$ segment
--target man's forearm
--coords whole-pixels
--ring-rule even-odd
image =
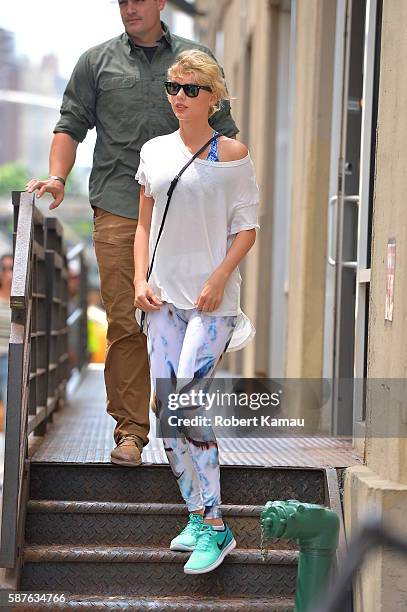
[[[55,175],[66,179],[71,171],[76,159],[76,152],[78,144],[71,136],[65,133],[56,133],[52,141],[49,159],[49,165],[50,175]]]

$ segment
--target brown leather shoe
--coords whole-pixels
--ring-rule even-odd
[[[143,443],[141,439],[134,435],[129,435],[121,437],[118,444],[111,452],[111,462],[118,465],[127,466],[139,466],[142,462],[141,454],[143,446]]]

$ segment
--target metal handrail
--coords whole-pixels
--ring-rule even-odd
[[[346,602],[348,590],[357,571],[361,565],[364,559],[373,549],[384,545],[406,556],[407,556],[407,540],[403,540],[396,536],[383,526],[381,519],[375,518],[367,518],[357,533],[351,540],[348,548],[348,552],[338,574],[320,604],[316,607],[315,612],[351,612],[351,608]]]
[[[24,537],[25,512],[28,495],[29,464],[28,455],[28,437],[32,433],[36,436],[44,435],[53,412],[64,403],[66,386],[72,370],[69,360],[68,335],[68,262],[63,243],[63,228],[55,218],[45,218],[35,205],[35,196],[26,192],[13,192],[12,199],[14,210],[14,266],[10,302],[12,317],[9,350],[8,390],[5,425],[4,482],[3,487],[0,552],[0,567],[13,568],[16,572],[21,564],[21,550]],[[81,294],[83,311],[81,315],[82,325],[86,330],[86,294]],[[82,362],[86,362],[87,353],[85,349]],[[84,264],[83,275],[88,270]],[[86,278],[82,285],[86,290]],[[83,343],[87,337],[85,332]]]

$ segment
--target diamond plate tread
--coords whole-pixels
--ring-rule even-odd
[[[99,502],[29,501],[26,523],[26,542],[31,545],[60,544],[74,544],[79,542],[83,545],[95,544],[135,546],[169,546],[170,540],[186,525],[187,511],[183,504],[127,504]],[[221,505],[222,513],[232,531],[240,548],[259,548],[261,540],[260,517],[263,506],[245,506]],[[295,543],[283,540],[276,540],[271,543],[270,548],[283,549],[296,549]]]
[[[114,422],[106,412],[106,398],[103,369],[103,364],[90,364],[83,373],[80,384],[68,394],[68,405],[62,410],[55,414],[52,425],[32,456],[33,461],[40,462],[89,463],[109,464],[111,450],[114,445],[113,438]],[[218,437],[221,465],[281,466],[346,467],[363,462],[361,457],[357,456],[353,449],[351,440],[329,438],[325,436],[299,437],[279,437],[274,430],[272,438],[230,437]],[[162,441],[154,436],[154,426],[149,432],[149,442],[143,450],[143,463],[167,464],[168,460],[164,451]],[[233,427],[230,433],[234,433]]]
[[[24,550],[24,563],[41,563],[52,562],[61,563],[81,562],[106,563],[149,563],[153,562],[166,563],[185,563],[190,554],[157,547],[101,546],[72,546],[57,545],[53,546],[26,546]],[[290,550],[269,550],[266,559],[262,558],[260,551],[256,549],[234,549],[226,558],[224,563],[228,564],[263,565],[295,565],[298,560],[298,552]]]
[[[34,547],[26,550],[20,590],[32,591],[111,595],[153,597],[182,595],[221,596],[243,597],[248,596],[264,597],[269,596],[292,597],[295,593],[297,552],[291,551],[270,551],[268,561],[262,562],[260,553],[256,551],[233,551],[216,570],[203,575],[186,575],[183,570],[183,565],[190,554],[155,549],[151,550],[101,549],[70,549],[66,547]]]
[[[58,605],[58,610],[76,610],[84,612],[91,612],[109,610],[125,610],[131,612],[253,612],[293,612],[294,602],[292,598],[281,598],[277,597],[263,598],[250,598],[246,597],[236,598],[198,598],[179,596],[175,598],[167,597],[153,599],[138,597],[100,597],[68,596],[66,602]],[[32,612],[44,610],[55,610],[55,604],[44,604],[27,605],[26,609]]]
[[[131,503],[183,503],[175,478],[168,466],[143,466],[132,468],[113,466],[87,465],[69,465],[35,463],[31,465],[30,484],[30,499],[77,501],[101,501]],[[221,474],[222,502],[228,505],[232,504],[265,505],[267,501],[279,499],[296,499],[306,502],[320,504],[325,504],[324,470],[309,468],[266,468],[222,466]]]
[[[187,508],[182,504],[144,503],[126,503],[104,502],[62,501],[40,500],[30,500],[28,504],[28,512],[37,513],[64,513],[68,512],[72,513],[89,514],[103,513],[108,514],[115,513],[135,515],[136,514],[152,514],[159,515],[163,514],[170,515],[170,514],[188,516]],[[260,516],[264,506],[256,505],[229,505],[223,504],[221,506],[223,514],[256,517]]]

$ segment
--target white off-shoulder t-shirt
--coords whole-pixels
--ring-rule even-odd
[[[243,158],[235,161],[217,162],[197,158],[182,175],[173,193],[161,238],[159,243],[149,284],[160,299],[182,309],[196,308],[195,303],[205,283],[216,268],[222,263],[236,234],[241,231],[259,227],[257,216],[259,192],[253,163],[249,154]],[[140,152],[140,162],[135,178],[145,189],[145,195],[154,199],[149,245],[150,261],[167,201],[167,194],[170,183],[192,156],[178,131],[154,138],[144,144]],[[212,316],[238,316],[238,322],[227,351],[239,350],[249,342],[255,333],[254,327],[240,308],[240,293],[241,275],[237,267],[226,283],[223,301],[217,309],[206,314]]]

